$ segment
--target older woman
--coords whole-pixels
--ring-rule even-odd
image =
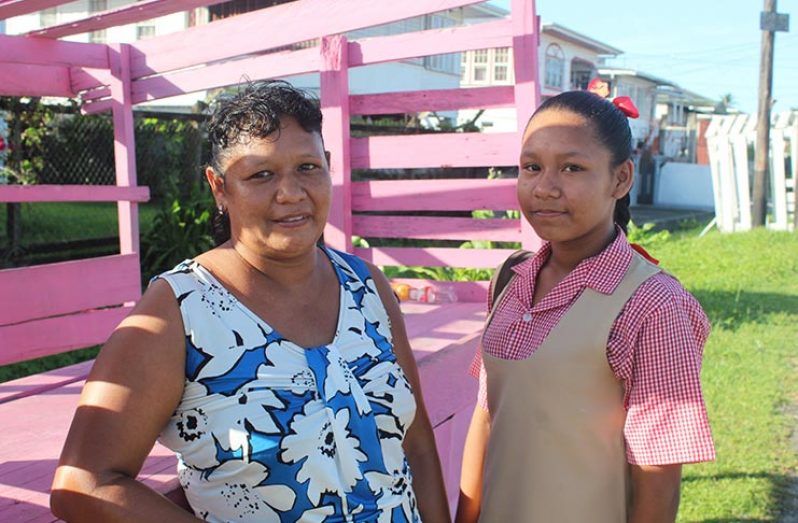
[[[54,513],[67,521],[207,521],[211,522],[450,521],[432,430],[420,394],[419,379],[398,307],[385,277],[374,267],[353,256],[319,246],[331,199],[331,179],[321,134],[321,114],[316,104],[284,81],[253,84],[218,104],[209,129],[213,159],[205,174],[230,237],[218,247],[184,262],[155,280],[131,315],[119,326],[101,352],[87,382],[56,473],[51,501]],[[156,439],[177,453],[179,477],[195,517],[134,480]]]

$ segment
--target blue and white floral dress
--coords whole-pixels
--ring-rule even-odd
[[[393,354],[389,319],[366,266],[356,257],[325,248],[340,283],[340,305],[336,335],[331,344],[305,349],[286,339],[238,301],[202,266],[190,259],[158,277],[171,285],[180,306],[186,337],[185,389],[181,402],[158,440],[178,454],[178,476],[195,514],[209,522],[420,522],[410,472],[402,447],[405,432],[414,418],[416,405],[409,385]]]

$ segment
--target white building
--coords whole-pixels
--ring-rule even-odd
[[[598,76],[598,68],[602,66],[605,60],[622,54],[621,50],[555,23],[543,23],[541,28],[538,58],[541,98],[545,99],[568,90],[586,88],[590,80]],[[514,76],[512,51],[509,47],[469,51],[461,55],[461,87],[478,87],[514,84]],[[516,130],[515,113],[514,109],[489,109],[480,116],[475,124],[490,132],[510,132]],[[465,23],[481,23],[488,20],[504,17],[508,14],[506,10],[490,5],[477,5],[462,9]],[[479,112],[472,110],[459,112],[458,120],[460,124],[473,120]]]

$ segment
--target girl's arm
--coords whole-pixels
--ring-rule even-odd
[[[644,466],[631,465],[631,503],[628,520],[629,523],[675,523],[679,504],[680,494],[681,464],[660,466]]]
[[[413,488],[417,498],[422,519],[426,523],[451,523],[447,497],[432,428],[424,403],[417,366],[407,338],[401,311],[389,283],[380,270],[371,264],[367,264],[369,268],[382,301],[390,319],[394,350],[397,361],[405,374],[413,391],[417,406],[416,414],[413,422],[407,431],[403,445],[413,476]]]
[[[479,516],[481,505],[481,499],[484,459],[490,435],[490,421],[489,412],[479,404],[476,404],[465,442],[461,471],[460,491],[455,520],[456,523],[475,523]]]
[[[159,434],[181,399],[183,393],[185,356],[182,322],[175,298],[166,282],[158,281],[153,284],[130,315],[119,325],[101,351],[86,382],[56,471],[51,494],[51,509],[56,516],[70,522],[144,522],[149,521],[194,522],[199,521],[192,515],[135,479]]]

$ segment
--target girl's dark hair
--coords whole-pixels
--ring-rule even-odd
[[[545,100],[536,110],[529,121],[538,114],[548,110],[565,110],[581,116],[591,123],[597,139],[610,151],[613,168],[630,159],[632,152],[632,136],[627,116],[611,102],[593,93],[586,91],[569,91]],[[622,229],[626,233],[631,216],[629,207],[630,203],[630,197],[628,193],[622,198],[616,201],[614,215],[614,220]]]
[[[225,158],[233,146],[251,139],[263,139],[273,135],[275,140],[279,138],[281,126],[281,118],[288,117],[294,118],[305,131],[318,133],[321,137],[322,117],[318,100],[308,93],[282,80],[265,80],[246,84],[235,94],[222,94],[211,104],[212,112],[208,128],[208,135],[211,146],[210,166],[218,176],[224,176],[222,165]],[[218,246],[230,239],[229,217],[226,212],[214,212],[212,226],[215,240]]]

